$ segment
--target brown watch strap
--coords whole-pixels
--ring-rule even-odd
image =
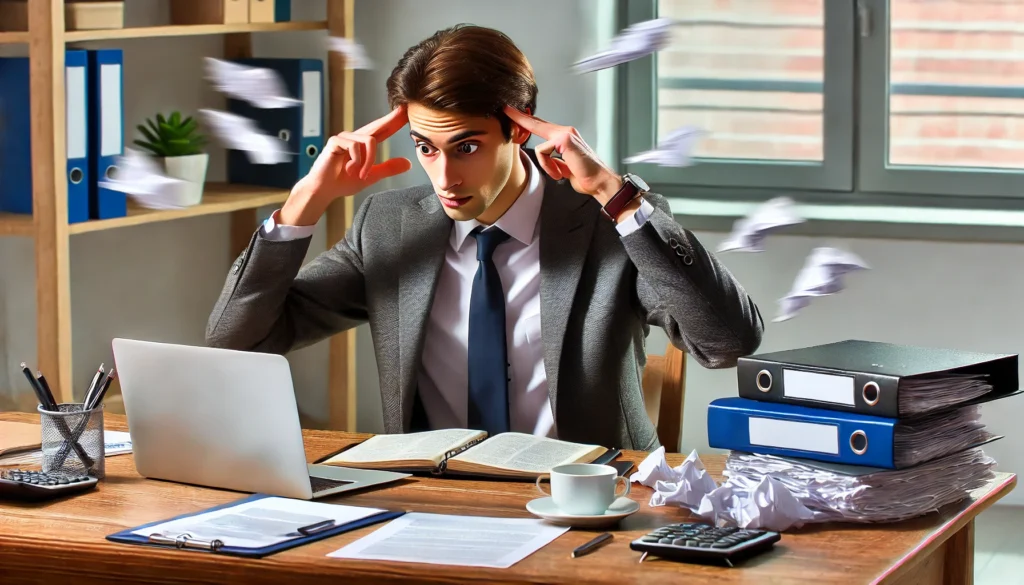
[[[624,181],[623,185],[620,189],[605,205],[602,209],[607,216],[612,219],[616,219],[621,211],[638,196],[640,195],[639,189],[631,181]]]

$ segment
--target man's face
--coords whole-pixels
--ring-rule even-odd
[[[477,218],[488,209],[508,182],[518,150],[517,136],[522,132],[517,128],[513,128],[513,140],[505,140],[498,119],[462,115],[428,108],[411,102],[407,110],[410,127],[419,162],[428,175],[447,215],[455,221],[464,221]]]

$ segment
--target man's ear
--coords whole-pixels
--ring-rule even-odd
[[[531,136],[531,133],[513,121],[512,124],[512,141],[521,146],[527,142]],[[526,108],[525,113],[532,116],[532,112],[530,108]]]

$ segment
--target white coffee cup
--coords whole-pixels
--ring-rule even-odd
[[[609,508],[616,498],[628,495],[630,491],[630,483],[627,477],[617,475],[617,471],[614,467],[598,464],[569,464],[553,467],[550,473],[537,477],[536,484],[540,492],[551,496],[555,504],[562,512],[573,515],[601,515]],[[550,477],[551,493],[544,492],[540,482],[546,477]],[[625,487],[622,493],[618,493],[617,484],[621,479]]]

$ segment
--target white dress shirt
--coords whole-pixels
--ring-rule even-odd
[[[541,336],[539,219],[544,195],[544,176],[526,154],[521,153],[528,175],[528,183],[522,194],[494,225],[511,236],[494,250],[493,261],[501,279],[506,301],[506,325],[509,371],[509,410],[511,431],[553,437],[557,436],[549,399]],[[427,323],[418,376],[420,397],[431,428],[465,428],[468,424],[468,356],[469,310],[473,280],[477,271],[476,240],[468,235],[481,223],[475,220],[454,222]],[[277,224],[276,212],[264,223],[264,238],[278,241],[312,236],[315,226],[290,226]],[[645,200],[638,211],[616,226],[621,236],[628,235],[644,224],[653,211],[653,206]]]

